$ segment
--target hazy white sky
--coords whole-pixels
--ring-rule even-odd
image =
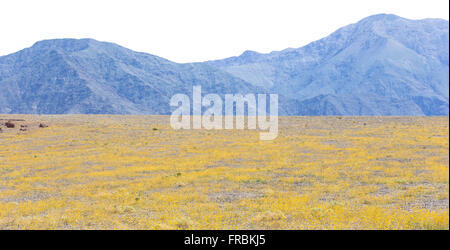
[[[345,25],[356,22],[367,16],[380,13],[389,13],[412,19],[433,18],[449,19],[449,0],[310,0],[306,1],[282,0],[168,0],[148,1],[129,0],[123,1],[107,0],[3,0],[0,3],[0,55],[5,55],[30,46],[36,41],[55,38],[92,38],[102,41],[113,42],[134,50],[158,55],[177,62],[187,62],[217,59],[241,54],[244,50],[253,50],[264,53],[291,47],[299,47],[325,36]]]

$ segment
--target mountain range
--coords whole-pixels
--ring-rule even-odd
[[[191,95],[193,85],[202,85],[202,93],[279,93],[279,113],[283,115],[424,115],[429,116],[449,114],[449,22],[441,19],[410,20],[394,15],[380,14],[365,18],[357,23],[346,26],[319,40],[299,48],[290,48],[265,54],[248,51],[239,56],[213,61],[179,64],[157,56],[133,51],[112,43],[102,42],[91,39],[56,39],[37,42],[31,47],[12,54],[0,57],[0,113],[59,114],[170,114],[169,100],[176,92]]]

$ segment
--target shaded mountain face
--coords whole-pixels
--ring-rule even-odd
[[[375,15],[340,29],[325,38],[303,47],[264,54],[248,51],[237,57],[201,63],[178,64],[156,56],[135,52],[111,43],[100,42],[90,39],[62,39],[41,41],[31,47],[10,55],[0,57],[0,113],[66,114],[71,113],[98,114],[170,114],[169,100],[176,92],[191,95],[193,85],[202,85],[202,93],[279,93],[279,114],[286,115],[449,115],[449,21],[436,19],[410,20],[392,15]]]
[[[62,39],[38,42],[30,48],[0,58],[0,113],[66,114],[71,113],[94,114],[170,114],[170,98],[177,93],[192,95],[192,85],[202,85],[202,93],[252,93],[261,91],[250,84],[223,71],[205,64],[178,64],[156,56],[132,51],[114,44],[100,42],[90,39],[77,40],[73,39]]]
[[[261,86],[286,97],[282,105],[288,114],[299,115],[449,115],[449,25],[448,21],[438,19],[410,20],[393,15],[382,14],[369,17],[357,23],[341,28],[327,37],[303,47],[264,54],[248,51],[239,56],[207,63],[257,86]]]

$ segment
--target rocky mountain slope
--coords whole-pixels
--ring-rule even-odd
[[[204,93],[258,93],[267,92],[279,94],[280,114],[295,115],[449,115],[449,21],[438,19],[410,20],[393,15],[380,14],[366,18],[357,23],[339,29],[327,37],[303,47],[264,54],[248,51],[237,57],[201,63],[178,64],[153,55],[131,51],[116,44],[101,42],[91,39],[58,39],[38,42],[30,48],[0,58],[0,113],[65,114],[69,113],[104,114],[170,114],[169,99],[176,93],[191,94],[193,85],[201,85]]]
[[[357,23],[341,28],[327,37],[303,47],[264,54],[248,51],[239,56],[208,63],[246,81],[284,95],[289,99],[285,105],[291,114],[314,115],[448,115],[449,109],[449,21],[439,19],[409,20],[393,15],[380,14],[366,18]]]
[[[203,93],[251,93],[259,91],[254,86],[221,70],[215,68],[206,64],[178,64],[156,56],[135,52],[111,43],[100,42],[90,39],[77,40],[73,39],[58,39],[38,42],[30,48],[0,58],[0,113],[66,114],[71,113],[94,114],[170,114],[169,100],[176,92],[191,95],[193,85],[201,85]]]

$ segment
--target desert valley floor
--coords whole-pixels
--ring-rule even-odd
[[[0,115],[0,229],[449,229],[449,117],[279,117],[279,137],[272,141],[259,141],[259,130],[174,130],[169,126],[169,116],[128,116],[82,115],[41,116],[33,115]],[[9,120],[15,128],[4,126]]]

